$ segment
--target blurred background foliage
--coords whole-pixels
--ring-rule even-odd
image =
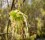
[[[9,13],[10,11],[17,9],[22,12],[23,14],[27,15],[27,24],[28,26],[27,27],[28,27],[28,34],[29,34],[29,36],[27,36],[26,40],[30,39],[29,40],[34,40],[34,38],[36,38],[39,37],[42,38],[43,36],[45,36],[45,0],[0,0],[0,35],[1,35],[1,33],[6,33],[3,30],[8,27],[7,26],[9,26],[10,25],[10,22],[9,22]],[[1,36],[0,40],[5,40],[4,36]],[[1,39],[1,38],[4,38],[4,39]],[[27,31],[27,29],[25,29]],[[11,40],[10,38],[9,40]],[[28,37],[30,37],[28,38]],[[8,22],[9,22],[9,23]],[[9,25],[8,25],[9,24]],[[27,33],[26,33],[27,34]]]

